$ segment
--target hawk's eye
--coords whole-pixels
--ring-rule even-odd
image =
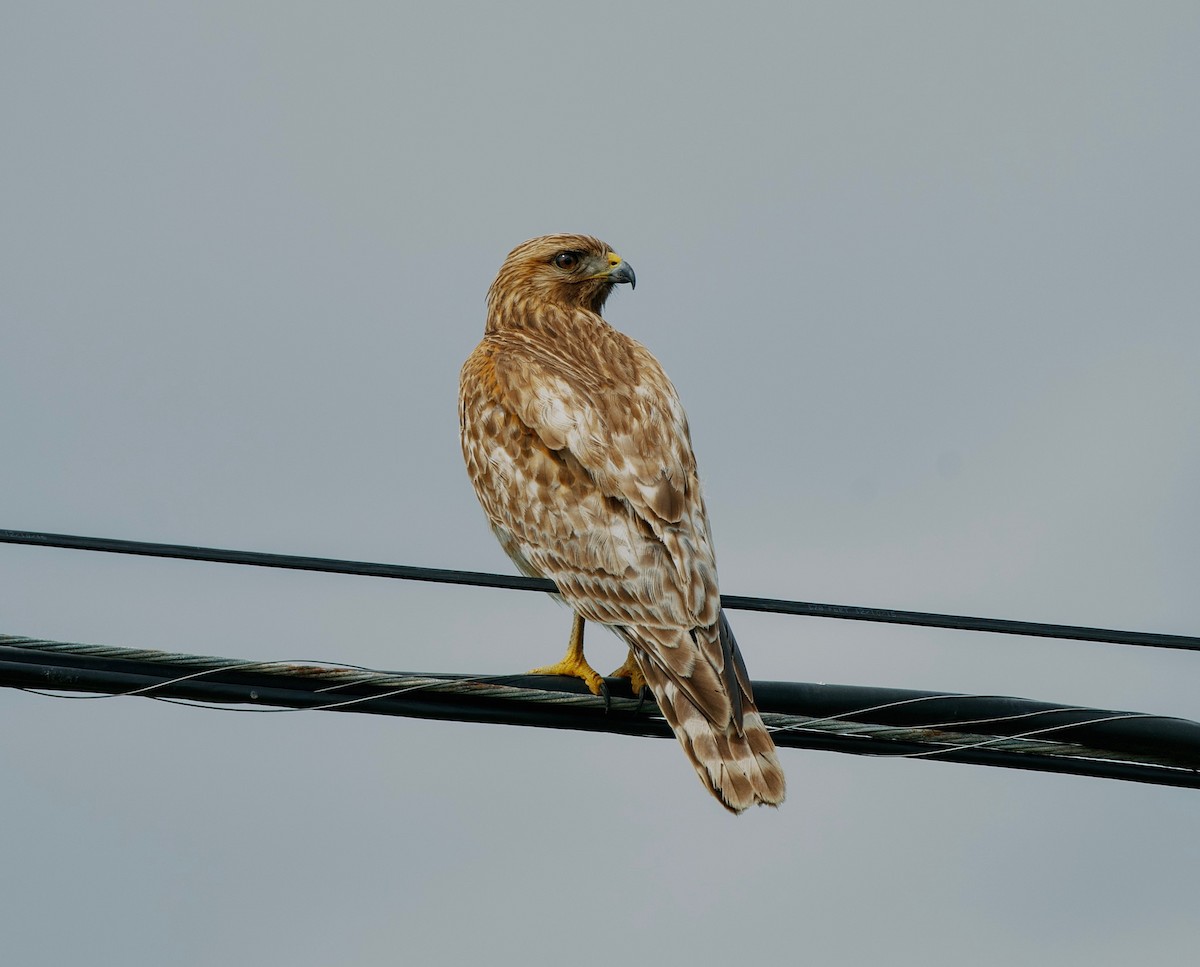
[[[578,253],[570,251],[564,251],[556,255],[553,261],[556,266],[562,269],[568,270],[572,269],[578,264],[580,257]]]

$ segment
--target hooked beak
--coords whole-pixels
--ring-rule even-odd
[[[608,280],[613,284],[626,283],[631,284],[631,289],[636,289],[636,276],[632,267],[619,256],[614,253],[609,253],[608,258],[611,266],[607,276]]]

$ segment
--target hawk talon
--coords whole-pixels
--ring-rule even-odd
[[[624,663],[617,669],[613,671],[609,677],[628,679],[632,693],[636,695],[643,693],[648,686],[631,648]]]
[[[584,682],[590,692],[595,696],[607,698],[607,686],[603,678],[581,658],[577,663],[566,659],[553,665],[531,669],[527,674],[566,677],[579,679]]]
[[[533,669],[528,674],[561,676],[577,678],[583,681],[593,695],[604,698],[606,711],[609,707],[609,695],[607,686],[603,678],[586,661],[583,650],[584,620],[581,616],[575,615],[573,622],[566,656],[556,664]]]

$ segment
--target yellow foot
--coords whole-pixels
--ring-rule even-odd
[[[605,692],[604,680],[581,656],[576,659],[570,653],[564,659],[553,665],[533,669],[527,674],[565,676],[579,678],[585,683],[593,695],[599,696]]]
[[[629,678],[631,689],[636,696],[646,687],[646,681],[637,663],[631,650],[622,666],[612,672],[609,677],[616,678]]]
[[[566,655],[561,661],[553,665],[534,669],[528,674],[569,676],[583,680],[593,695],[604,696],[607,708],[608,694],[603,679],[585,660],[583,646],[585,620],[576,613],[573,617],[573,622]]]

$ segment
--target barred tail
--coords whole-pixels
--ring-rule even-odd
[[[705,786],[730,812],[739,813],[756,804],[777,806],[785,799],[785,777],[772,740],[753,701],[747,696],[742,696],[742,719],[740,729],[732,715],[723,727],[714,724],[680,688],[654,662],[638,657],[638,662],[662,712]]]

